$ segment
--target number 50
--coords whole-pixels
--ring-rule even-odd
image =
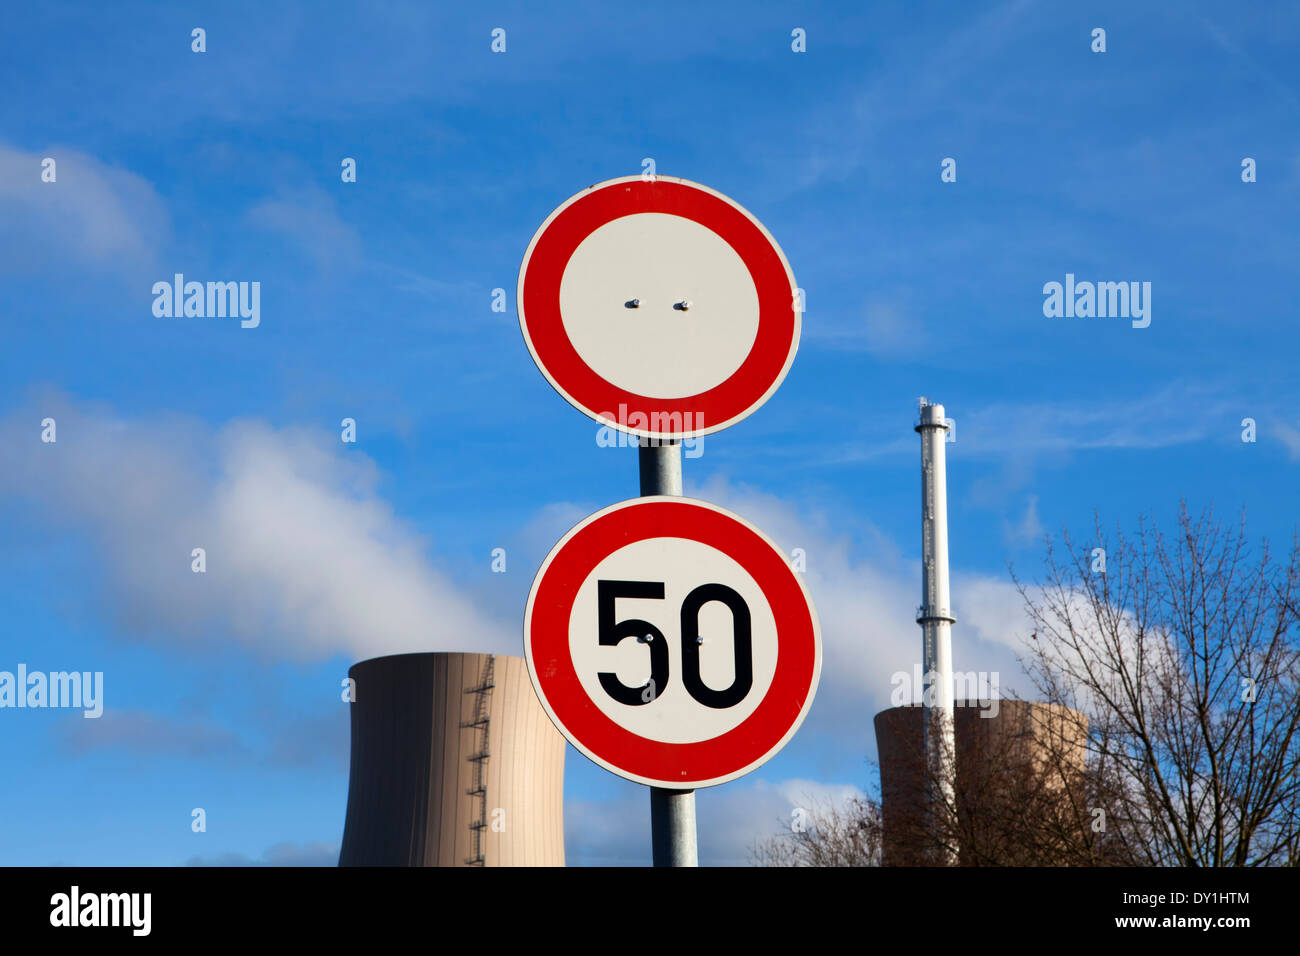
[[[723,584],[711,583],[694,588],[684,599],[680,613],[682,680],[689,695],[703,705],[717,709],[732,707],[747,696],[753,683],[751,615],[748,606],[739,593]],[[648,684],[635,688],[624,685],[613,672],[599,672],[601,687],[615,700],[633,707],[648,703],[662,695],[669,681],[669,657],[667,643],[662,631],[646,621],[638,619],[617,620],[615,606],[617,598],[663,600],[664,582],[600,580],[598,584],[598,633],[600,646],[616,646],[629,637],[635,637],[648,644],[651,672]],[[727,605],[732,617],[734,650],[734,678],[730,687],[716,691],[704,684],[700,672],[699,614],[704,605],[714,601]]]

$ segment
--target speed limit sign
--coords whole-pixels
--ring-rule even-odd
[[[630,780],[665,788],[690,789],[715,785],[737,778],[766,762],[792,737],[812,703],[821,670],[820,630],[809,596],[786,556],[760,531],[739,516],[707,502],[675,496],[652,496],[621,502],[591,515],[567,533],[549,554],[534,580],[524,620],[525,654],[538,697],[555,724],[576,747],[596,763]]]

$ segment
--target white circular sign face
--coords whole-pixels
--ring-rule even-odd
[[[759,586],[743,567],[719,549],[686,538],[652,538],[626,545],[599,563],[578,592],[570,622],[570,654],[576,672],[592,702],[617,724],[643,737],[668,743],[693,743],[724,735],[750,716],[771,685],[776,665],[777,635],[775,621]],[[644,689],[652,679],[650,657],[644,636],[667,644],[668,675],[684,673],[681,614],[663,614],[665,608],[681,609],[698,581],[707,581],[739,595],[750,616],[750,693],[734,705],[720,708],[696,702],[681,681],[666,680],[664,687],[636,697],[634,704],[621,703],[605,692],[597,675],[610,672],[625,686]],[[737,677],[734,616],[730,607],[716,599],[700,606],[697,634],[687,636],[698,648],[699,679],[710,688],[734,687]],[[620,615],[655,622],[663,637],[646,634],[611,647],[591,642],[589,622],[598,618],[602,581],[605,592],[616,597]],[[666,567],[675,571],[665,583],[662,599],[627,597],[608,582],[658,580]],[[663,707],[647,707],[640,697],[657,693]],[[668,715],[690,714],[690,721],[669,720]]]
[[[640,436],[679,439],[712,433],[743,419],[766,401],[784,379],[798,346],[802,304],[789,264],[775,240],[747,210],[716,191],[684,179],[629,177],[603,182],[576,195],[555,210],[535,234],[523,259],[518,286],[518,309],[523,336],[539,369],[570,403],[603,424]]]
[[[579,356],[601,377],[650,398],[680,399],[709,391],[735,374],[752,348],[758,331],[759,307],[756,288],[744,262],[720,236],[695,221],[661,213],[641,213],[615,219],[590,234],[573,253],[560,284],[560,310],[566,332]],[[653,258],[646,258],[646,249],[659,250]]]
[[[820,637],[816,617],[801,581],[784,554],[752,525],[719,507],[693,499],[663,496],[634,499],[597,512],[571,530],[546,559],[534,582],[525,618],[525,654],[539,699],[559,729],[591,759],[626,778],[656,786],[690,788],[719,784],[748,772],[774,755],[789,740],[810,707],[820,672]]]

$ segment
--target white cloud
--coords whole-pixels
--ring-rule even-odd
[[[358,263],[363,245],[354,228],[341,220],[334,197],[316,187],[287,191],[256,204],[247,212],[247,219],[253,226],[284,236],[311,256],[321,270],[330,270]]]
[[[1278,422],[1273,427],[1286,449],[1290,461],[1300,460],[1300,429],[1283,422]]]
[[[910,350],[918,350],[922,343],[914,321],[907,318],[897,304],[873,301],[863,305],[863,320],[867,350],[878,356],[894,356],[906,353]]]
[[[0,145],[0,261],[6,268],[27,273],[53,269],[62,271],[89,266],[109,271],[127,270],[131,275],[151,273],[160,247],[170,231],[169,213],[150,183],[133,173],[106,165],[79,151],[52,146],[38,152],[27,152]],[[41,180],[43,158],[55,159],[56,180],[50,184]]]
[[[773,782],[757,779],[696,792],[700,863],[707,865],[745,865],[752,862],[751,852],[757,844],[788,831],[796,808],[811,810],[829,805],[842,806],[853,798],[863,796],[863,791],[853,784],[825,782],[801,778]]]
[[[958,573],[952,577],[952,593],[959,620],[954,629],[954,667],[973,670],[990,669],[986,664],[991,660],[1007,664],[1012,658],[1004,652],[1019,653],[1025,649],[1031,631],[1030,620],[1015,584],[1009,579]],[[983,663],[969,651],[982,646],[990,656]],[[1020,672],[1018,667],[1003,676],[1009,677]],[[1036,595],[1036,589],[1029,587],[1030,595]]]
[[[1023,546],[1036,544],[1042,541],[1045,531],[1038,514],[1038,495],[1029,495],[1023,517],[1013,523],[1003,520],[1003,534],[1006,541],[1011,544]]]
[[[806,333],[811,340],[833,347],[838,350],[862,351],[882,359],[892,359],[909,356],[918,357],[929,343],[929,339],[915,317],[908,314],[899,302],[872,298],[863,304],[859,322],[846,324],[825,323]]]
[[[256,421],[235,422],[217,430],[181,420],[122,420],[106,409],[80,405],[55,395],[0,421],[0,441],[12,453],[0,478],[0,493],[38,501],[48,518],[90,533],[106,571],[105,595],[123,633],[157,641],[237,641],[272,656],[308,659],[343,653],[357,659],[384,654],[433,650],[515,651],[514,630],[472,604],[430,560],[427,541],[378,495],[375,465],[354,449],[344,449],[335,434],[273,428]],[[46,415],[57,419],[58,443],[42,444],[36,424]],[[191,571],[191,551],[205,548],[207,573]]]

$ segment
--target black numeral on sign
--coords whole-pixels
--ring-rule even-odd
[[[739,593],[724,585],[715,583],[698,586],[685,597],[681,611],[681,625],[683,682],[690,695],[701,704],[718,709],[734,706],[746,697],[752,686],[752,634],[749,608]],[[715,601],[725,604],[732,614],[734,645],[734,680],[726,690],[714,690],[704,685],[700,673],[699,613],[703,605]]]
[[[682,677],[686,691],[699,703],[715,709],[729,708],[742,701],[752,688],[753,679],[751,615],[747,604],[738,592],[722,584],[700,585],[688,594],[681,607]],[[632,706],[639,706],[653,701],[663,694],[669,679],[668,649],[663,633],[649,622],[638,619],[617,620],[615,605],[617,598],[664,599],[664,582],[600,580],[598,584],[598,639],[601,646],[616,646],[630,636],[649,644],[651,668],[650,680],[643,687],[629,688],[612,672],[598,672],[600,684],[615,701]],[[704,605],[715,601],[726,605],[733,618],[734,678],[731,686],[717,691],[704,684],[700,672],[699,614]]]
[[[662,632],[644,620],[632,619],[616,622],[615,604],[616,598],[664,599],[664,584],[660,582],[610,581],[600,580],[598,584],[598,619],[599,643],[603,646],[616,646],[629,637],[648,640],[651,665],[650,681],[641,687],[632,688],[622,683],[613,672],[602,672],[598,674],[601,685],[614,700],[627,705],[638,706],[653,701],[663,690],[667,682],[669,665],[667,644]]]

